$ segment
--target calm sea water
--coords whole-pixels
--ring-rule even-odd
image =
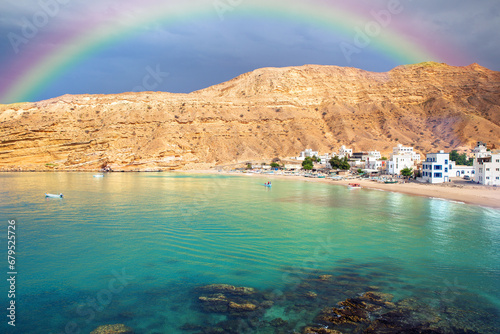
[[[286,180],[273,180],[272,190],[262,187],[265,178],[221,175],[192,175],[161,173],[114,173],[98,179],[87,173],[1,173],[0,178],[0,216],[1,220],[0,247],[4,260],[0,268],[7,277],[7,225],[9,219],[16,219],[16,328],[7,325],[8,286],[4,278],[1,286],[3,311],[0,332],[41,333],[89,332],[101,325],[123,323],[140,333],[194,333],[187,327],[210,326],[227,319],[227,315],[205,312],[199,305],[199,286],[218,283],[252,287],[271,296],[282,296],[261,316],[262,328],[254,327],[247,332],[273,333],[265,323],[279,317],[288,322],[288,327],[298,331],[311,322],[322,308],[371,289],[393,294],[395,303],[406,298],[418,299],[437,312],[453,309],[464,324],[478,332],[494,332],[499,325],[500,295],[499,287],[500,259],[500,211],[439,200],[364,189],[351,191],[341,186]],[[311,283],[307,286],[320,296],[329,296],[301,308],[298,297],[304,282],[312,282],[323,273],[349,281],[335,295]],[[65,194],[63,199],[45,199],[44,192]]]

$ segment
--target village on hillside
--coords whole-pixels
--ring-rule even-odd
[[[428,153],[423,161],[420,154],[415,152],[413,147],[407,147],[399,144],[394,148],[390,157],[383,157],[379,151],[355,152],[345,146],[341,146],[338,152],[321,154],[311,149],[306,149],[297,156],[286,159],[273,159],[272,164],[248,162],[246,168],[237,169],[236,171],[266,174],[299,175],[316,178],[329,178],[337,180],[347,177],[360,176],[381,180],[387,183],[396,182],[401,178],[412,179],[418,182],[435,184],[450,182],[452,178],[458,178],[478,184],[493,186],[500,186],[500,150],[494,150],[488,149],[485,143],[479,141],[469,157],[464,153],[460,155],[455,151],[446,154],[443,150],[433,153]]]

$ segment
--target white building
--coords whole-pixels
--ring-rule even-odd
[[[368,154],[369,156],[374,158],[377,159],[381,159],[381,157],[382,157],[380,152],[378,151],[369,151]]]
[[[393,154],[389,160],[387,162],[387,170],[388,174],[395,175],[399,175],[403,169],[408,168],[414,168],[414,163],[412,155],[408,154],[399,154],[395,155]]]
[[[371,157],[371,156],[366,160],[365,167],[367,169],[375,170],[379,170],[383,169],[384,166],[385,168],[385,160],[376,159],[375,157]]]
[[[486,157],[490,155],[490,154],[487,150],[487,149],[486,145],[482,142],[478,142],[476,146],[473,151],[474,157],[477,158]]]
[[[311,157],[315,156],[318,157],[318,155],[319,155],[317,151],[313,151],[312,149],[306,149],[306,150],[301,152],[299,157],[297,157],[297,160],[303,161],[307,157]]]
[[[339,154],[337,155],[341,158],[345,157],[345,156],[349,157],[353,154],[353,150],[351,149],[346,148],[343,144],[339,150]]]
[[[495,152],[488,152],[488,156],[479,157],[474,160],[474,164],[475,172],[474,181],[484,185],[493,185],[500,186],[500,151]]]
[[[401,144],[398,144],[396,148],[395,146],[393,149],[393,155],[403,155],[408,154],[412,156],[412,160],[416,163],[418,163],[421,161],[421,157],[419,153],[414,152],[413,147],[406,147]]]
[[[302,165],[300,164],[285,164],[284,167],[285,170],[300,170],[302,169]]]
[[[359,159],[351,159],[347,161],[351,167],[361,168],[364,168],[365,166],[365,162]]]
[[[449,158],[449,153],[444,153],[444,151],[440,151],[439,153],[432,153],[427,155],[425,161],[422,166],[422,181],[429,183],[440,183],[449,182],[449,171],[450,167]]]
[[[331,156],[329,153],[326,153],[322,155],[317,155],[317,157],[321,160],[320,163],[320,164],[324,165],[328,165],[330,160],[331,160],[332,157]]]
[[[450,161],[449,172],[449,176],[452,177],[462,177],[468,176],[472,181],[474,174],[475,176],[475,170],[474,166],[456,165],[455,161]]]

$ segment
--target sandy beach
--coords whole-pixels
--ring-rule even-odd
[[[478,185],[458,179],[446,184],[425,184],[416,182],[391,184],[386,184],[368,180],[357,179],[349,180],[340,180],[338,181],[329,179],[307,178],[302,176],[284,175],[262,174],[231,172],[219,172],[215,170],[191,170],[181,172],[198,173],[224,174],[254,177],[261,177],[271,179],[277,179],[298,180],[306,182],[318,182],[336,185],[346,186],[350,183],[359,183],[364,189],[374,189],[402,193],[417,196],[423,196],[431,198],[437,198],[469,204],[500,209],[500,188],[496,187]]]

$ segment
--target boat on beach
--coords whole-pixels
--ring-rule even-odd
[[[348,185],[348,189],[352,190],[355,189],[360,189],[362,188],[360,184],[358,183],[349,183]]]
[[[61,193],[57,195],[58,194],[53,194],[45,193],[45,197],[48,198],[63,198],[63,194]]]

